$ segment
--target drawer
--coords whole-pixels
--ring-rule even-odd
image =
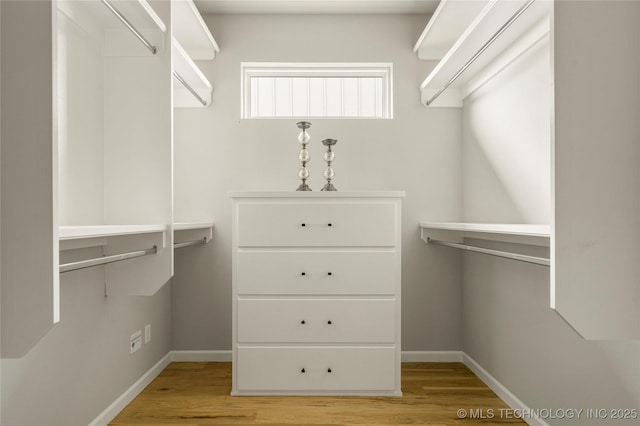
[[[243,343],[394,343],[396,329],[395,310],[396,303],[395,299],[272,299],[240,298],[237,303],[237,341]]]
[[[380,203],[275,203],[271,204],[257,203],[238,203],[237,208],[237,247],[280,247],[293,246],[297,247],[364,246],[394,246],[396,242],[396,203]]]
[[[366,348],[350,347],[343,348],[325,347],[241,347],[237,351],[237,386],[239,391],[302,391],[391,391],[395,389],[396,358],[395,347]]]
[[[235,280],[238,294],[257,294],[344,295],[349,294],[392,295],[397,291],[396,287],[399,280],[399,256],[395,250],[359,252],[345,251],[270,251],[266,250],[254,251],[239,250],[236,254]]]

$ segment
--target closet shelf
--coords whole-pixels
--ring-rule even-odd
[[[441,60],[460,36],[482,10],[489,2],[488,0],[480,0],[471,2],[467,2],[454,0],[441,0],[437,8],[430,19],[414,47],[414,51],[420,60]]]
[[[58,230],[58,236],[60,241],[94,238],[112,237],[117,236],[166,232],[169,228],[165,225],[96,225],[94,226],[60,226]]]
[[[214,222],[177,222],[179,223],[174,223],[173,227],[174,231],[190,230],[205,229],[212,229],[214,225]]]
[[[173,35],[185,50],[189,57],[195,60],[213,60],[220,49],[192,0],[173,0],[171,5],[172,9],[172,15]]]
[[[518,16],[519,11],[529,4],[529,0],[496,0],[488,2],[480,1],[483,7],[468,26],[462,25],[473,13],[464,13],[444,12],[453,6],[444,4],[440,13],[434,14],[415,48],[419,55],[421,50],[428,52],[422,55],[435,55],[438,48],[444,48],[455,38],[453,44],[420,86],[422,104],[426,106],[461,107],[463,99],[487,81],[520,55],[549,33],[550,27],[549,19],[552,2],[535,0]],[[460,33],[456,36],[453,32],[445,35],[439,28],[449,28]]]
[[[59,0],[57,3],[58,11],[64,14],[104,45],[96,47],[101,48],[105,56],[137,56],[152,55],[163,48],[163,35],[168,28],[146,0],[107,0],[93,1]]]
[[[174,107],[205,107],[210,105],[212,96],[212,86],[204,75],[182,47],[178,41],[174,38],[172,42],[173,55],[174,89]]]
[[[212,222],[192,222],[188,223],[173,223],[174,241],[174,248],[181,248],[193,245],[206,244],[212,240],[214,223]]]
[[[59,248],[61,255],[60,272],[66,272],[78,269],[116,262],[161,252],[166,247],[168,226],[164,225],[96,225],[94,226],[59,226],[58,231]],[[101,247],[103,256],[90,259],[79,259],[74,256],[68,257],[69,250],[94,248]]]
[[[484,223],[461,223],[439,222],[422,222],[420,225],[422,238],[426,243],[429,238],[437,240],[444,240],[457,243],[462,243],[465,238],[471,238],[524,244],[549,247],[550,243],[550,226],[541,224],[506,224]]]

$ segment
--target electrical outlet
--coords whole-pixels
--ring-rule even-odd
[[[143,331],[139,330],[138,331],[131,335],[130,338],[130,354],[132,354],[137,351],[142,347],[142,332]]]
[[[145,327],[145,336],[144,343],[146,344],[150,343],[151,339],[151,324],[147,324]]]

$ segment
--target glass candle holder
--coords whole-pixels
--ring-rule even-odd
[[[309,172],[306,166],[310,160],[310,156],[308,151],[306,147],[310,140],[310,136],[307,130],[311,125],[311,122],[301,121],[295,124],[302,130],[298,137],[298,141],[301,145],[301,150],[298,157],[300,162],[301,162],[301,166],[298,171],[298,178],[302,181],[296,191],[312,191],[306,182],[309,177]]]
[[[322,139],[322,144],[327,147],[327,151],[324,154],[324,159],[327,164],[327,166],[324,172],[324,176],[327,182],[322,189],[322,191],[337,191],[337,189],[332,183],[334,176],[334,171],[332,165],[335,155],[331,148],[338,142],[334,139]]]

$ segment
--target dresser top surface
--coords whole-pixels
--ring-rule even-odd
[[[405,191],[333,191],[329,192],[315,191],[230,191],[228,195],[232,198],[292,198],[296,199],[317,198],[394,198],[405,197]]]

